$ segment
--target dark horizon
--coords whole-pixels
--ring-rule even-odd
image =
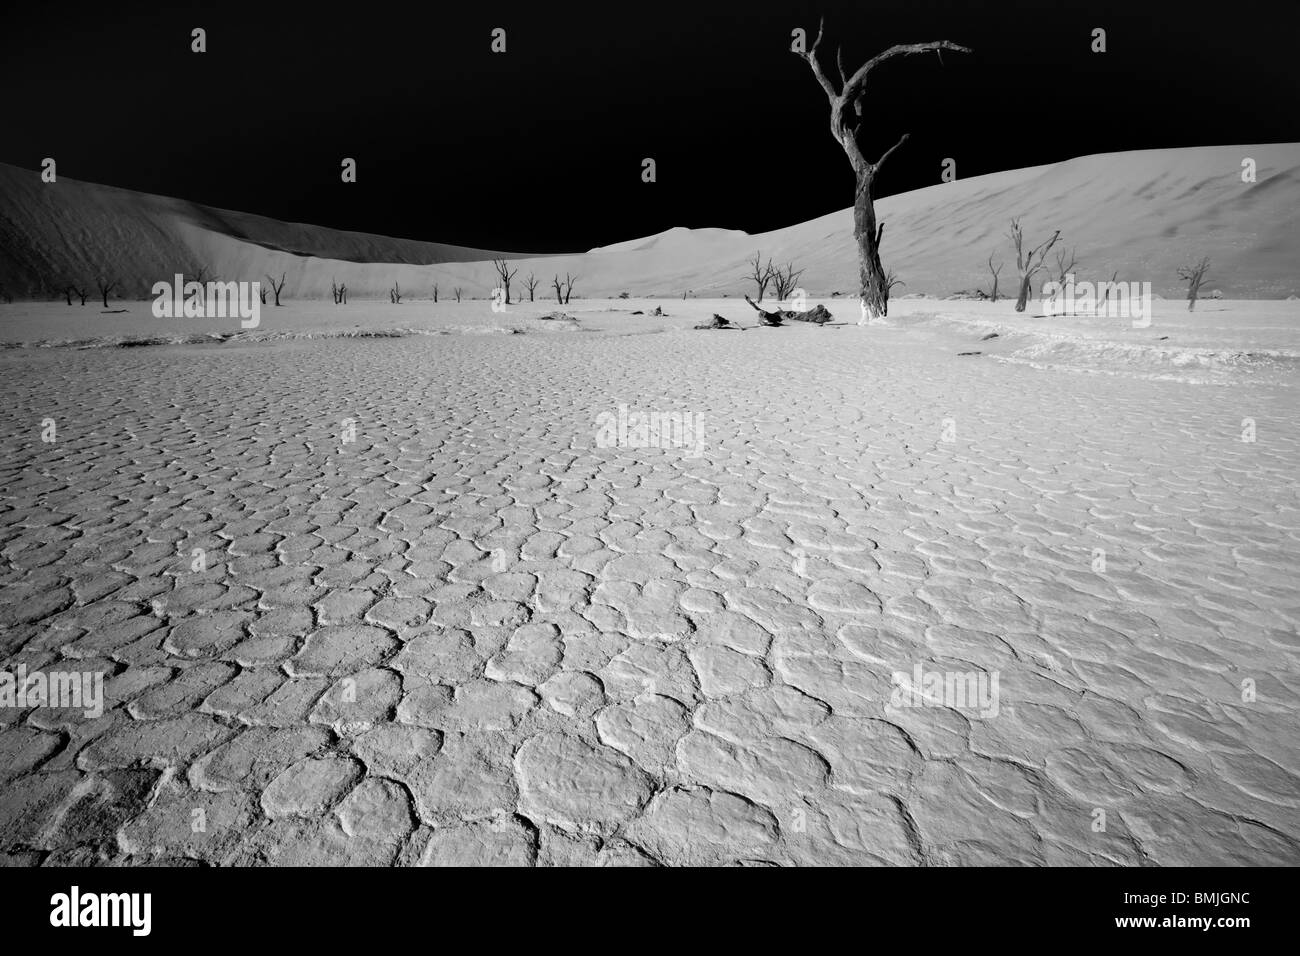
[[[846,3],[775,3],[758,10],[730,1],[707,4],[658,3],[652,11],[604,9],[583,3],[466,13],[371,3],[352,20],[299,4],[246,6],[191,3],[158,14],[79,3],[11,12],[11,33],[22,41],[0,68],[8,88],[30,91],[12,102],[1,161],[36,170],[45,155],[57,159],[59,176],[174,197],[287,221],[448,244],[540,254],[582,251],[682,226],[767,231],[824,215],[852,204],[852,171],[827,130],[827,102],[806,64],[788,51],[795,26],[815,36],[819,12],[828,16],[823,62],[832,69],[835,43],[843,42],[848,70],[895,43],[946,39],[969,46],[974,53],[899,58],[874,73],[866,105],[879,123],[861,142],[876,157],[908,131],[912,137],[883,170],[878,197],[938,183],[942,160],[954,158],[958,179],[1110,151],[1296,141],[1300,78],[1289,66],[1287,30],[1260,30],[1260,16],[1216,21],[1212,29],[1183,5],[1067,2],[1047,10],[1022,0],[976,9],[955,2],[890,4],[868,11]],[[206,28],[208,53],[190,52],[190,29]],[[358,160],[358,182],[340,182],[342,157]],[[507,29],[507,53],[492,54],[490,31]],[[1094,27],[1106,29],[1107,53],[1090,51]],[[641,162],[653,157],[658,181],[642,183]],[[801,184],[768,191],[773,181]]]

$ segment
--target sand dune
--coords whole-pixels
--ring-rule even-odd
[[[1210,286],[1234,298],[1280,298],[1300,293],[1300,221],[1300,143],[1154,150],[1105,154],[956,181],[879,200],[877,213],[886,224],[884,259],[907,283],[904,292],[943,295],[987,284],[984,262],[990,252],[1012,259],[1004,234],[1009,218],[1021,215],[1031,240],[1061,228],[1067,248],[1078,249],[1081,278],[1125,278],[1150,281],[1156,294],[1177,294],[1176,266],[1206,254],[1214,260]],[[436,281],[444,293],[458,284],[471,296],[484,296],[494,283],[489,251],[292,224],[187,202],[60,178],[56,185],[43,185],[35,171],[0,164],[0,280],[17,295],[53,296],[67,282],[107,270],[123,278],[126,297],[144,297],[154,281],[204,265],[226,279],[258,279],[265,273],[287,272],[289,297],[324,298],[335,277],[360,297],[382,297],[395,280],[413,297],[429,295]],[[745,289],[743,261],[757,250],[806,269],[802,283],[812,295],[855,289],[856,262],[847,209],[759,236],[726,229],[675,229],[574,254],[528,258],[514,254],[521,276],[575,272],[579,296],[738,294]],[[1241,183],[1242,158],[1257,161],[1257,183]],[[1014,263],[1002,272],[1005,283],[1013,282]]]

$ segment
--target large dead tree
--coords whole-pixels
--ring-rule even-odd
[[[281,306],[280,297],[286,281],[286,277],[287,273],[282,273],[281,279],[278,283],[268,274],[265,275],[273,293],[275,306]]]
[[[1177,271],[1178,277],[1188,282],[1187,300],[1188,304],[1188,311],[1193,311],[1201,286],[1205,280],[1210,264],[1210,257],[1203,257],[1197,264],[1189,266],[1179,267]]]
[[[756,283],[757,289],[757,301],[762,302],[768,286],[772,281],[774,268],[770,257],[766,264],[762,264],[761,252],[756,252],[753,259],[745,261],[748,271],[745,278]]]
[[[512,279],[518,270],[517,269],[511,270],[507,261],[503,258],[493,260],[493,265],[497,272],[501,287],[504,293],[504,304],[511,304],[510,284]]]
[[[1019,294],[1015,308],[1016,312],[1023,312],[1027,306],[1031,293],[1032,278],[1043,266],[1047,254],[1060,237],[1059,229],[1047,240],[1025,253],[1024,248],[1023,230],[1018,219],[1012,219],[1010,232],[1008,234],[1016,251],[1016,257],[1019,279]]]
[[[817,56],[823,38],[824,18],[819,24],[817,37],[810,49],[800,54],[809,64],[815,77],[827,95],[830,107],[830,131],[846,154],[855,175],[854,234],[859,249],[861,294],[864,306],[864,317],[876,318],[886,316],[889,293],[885,271],[881,263],[879,249],[883,228],[877,226],[873,201],[874,180],[884,163],[910,136],[906,133],[874,163],[868,161],[858,142],[858,134],[863,125],[866,82],[871,71],[884,62],[895,57],[948,50],[963,53],[971,52],[968,48],[945,40],[922,43],[896,45],[872,58],[851,74],[844,69],[842,48],[837,48],[836,59],[838,82],[827,74]]]

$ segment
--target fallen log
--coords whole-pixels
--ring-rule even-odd
[[[780,326],[786,321],[793,321],[806,322],[821,325],[831,322],[833,318],[827,309],[820,304],[811,310],[800,311],[782,310],[770,311],[761,309],[748,295],[744,295],[745,301],[759,313],[761,324],[775,327]]]

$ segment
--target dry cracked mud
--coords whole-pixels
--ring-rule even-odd
[[[1300,736],[1297,732],[1297,407],[1288,390],[1220,389],[1019,369],[899,344],[889,331],[846,328],[639,335],[473,336],[307,341],[238,347],[3,352],[0,536],[4,666],[105,674],[104,715],[39,707],[0,709],[0,853],[8,863],[661,865],[666,864],[1248,864],[1300,862]],[[595,417],[620,405],[703,415],[703,449],[597,447]],[[996,715],[957,706],[893,707],[894,675],[922,670],[999,676]],[[1258,441],[1240,441],[1242,416],[1257,420]]]

